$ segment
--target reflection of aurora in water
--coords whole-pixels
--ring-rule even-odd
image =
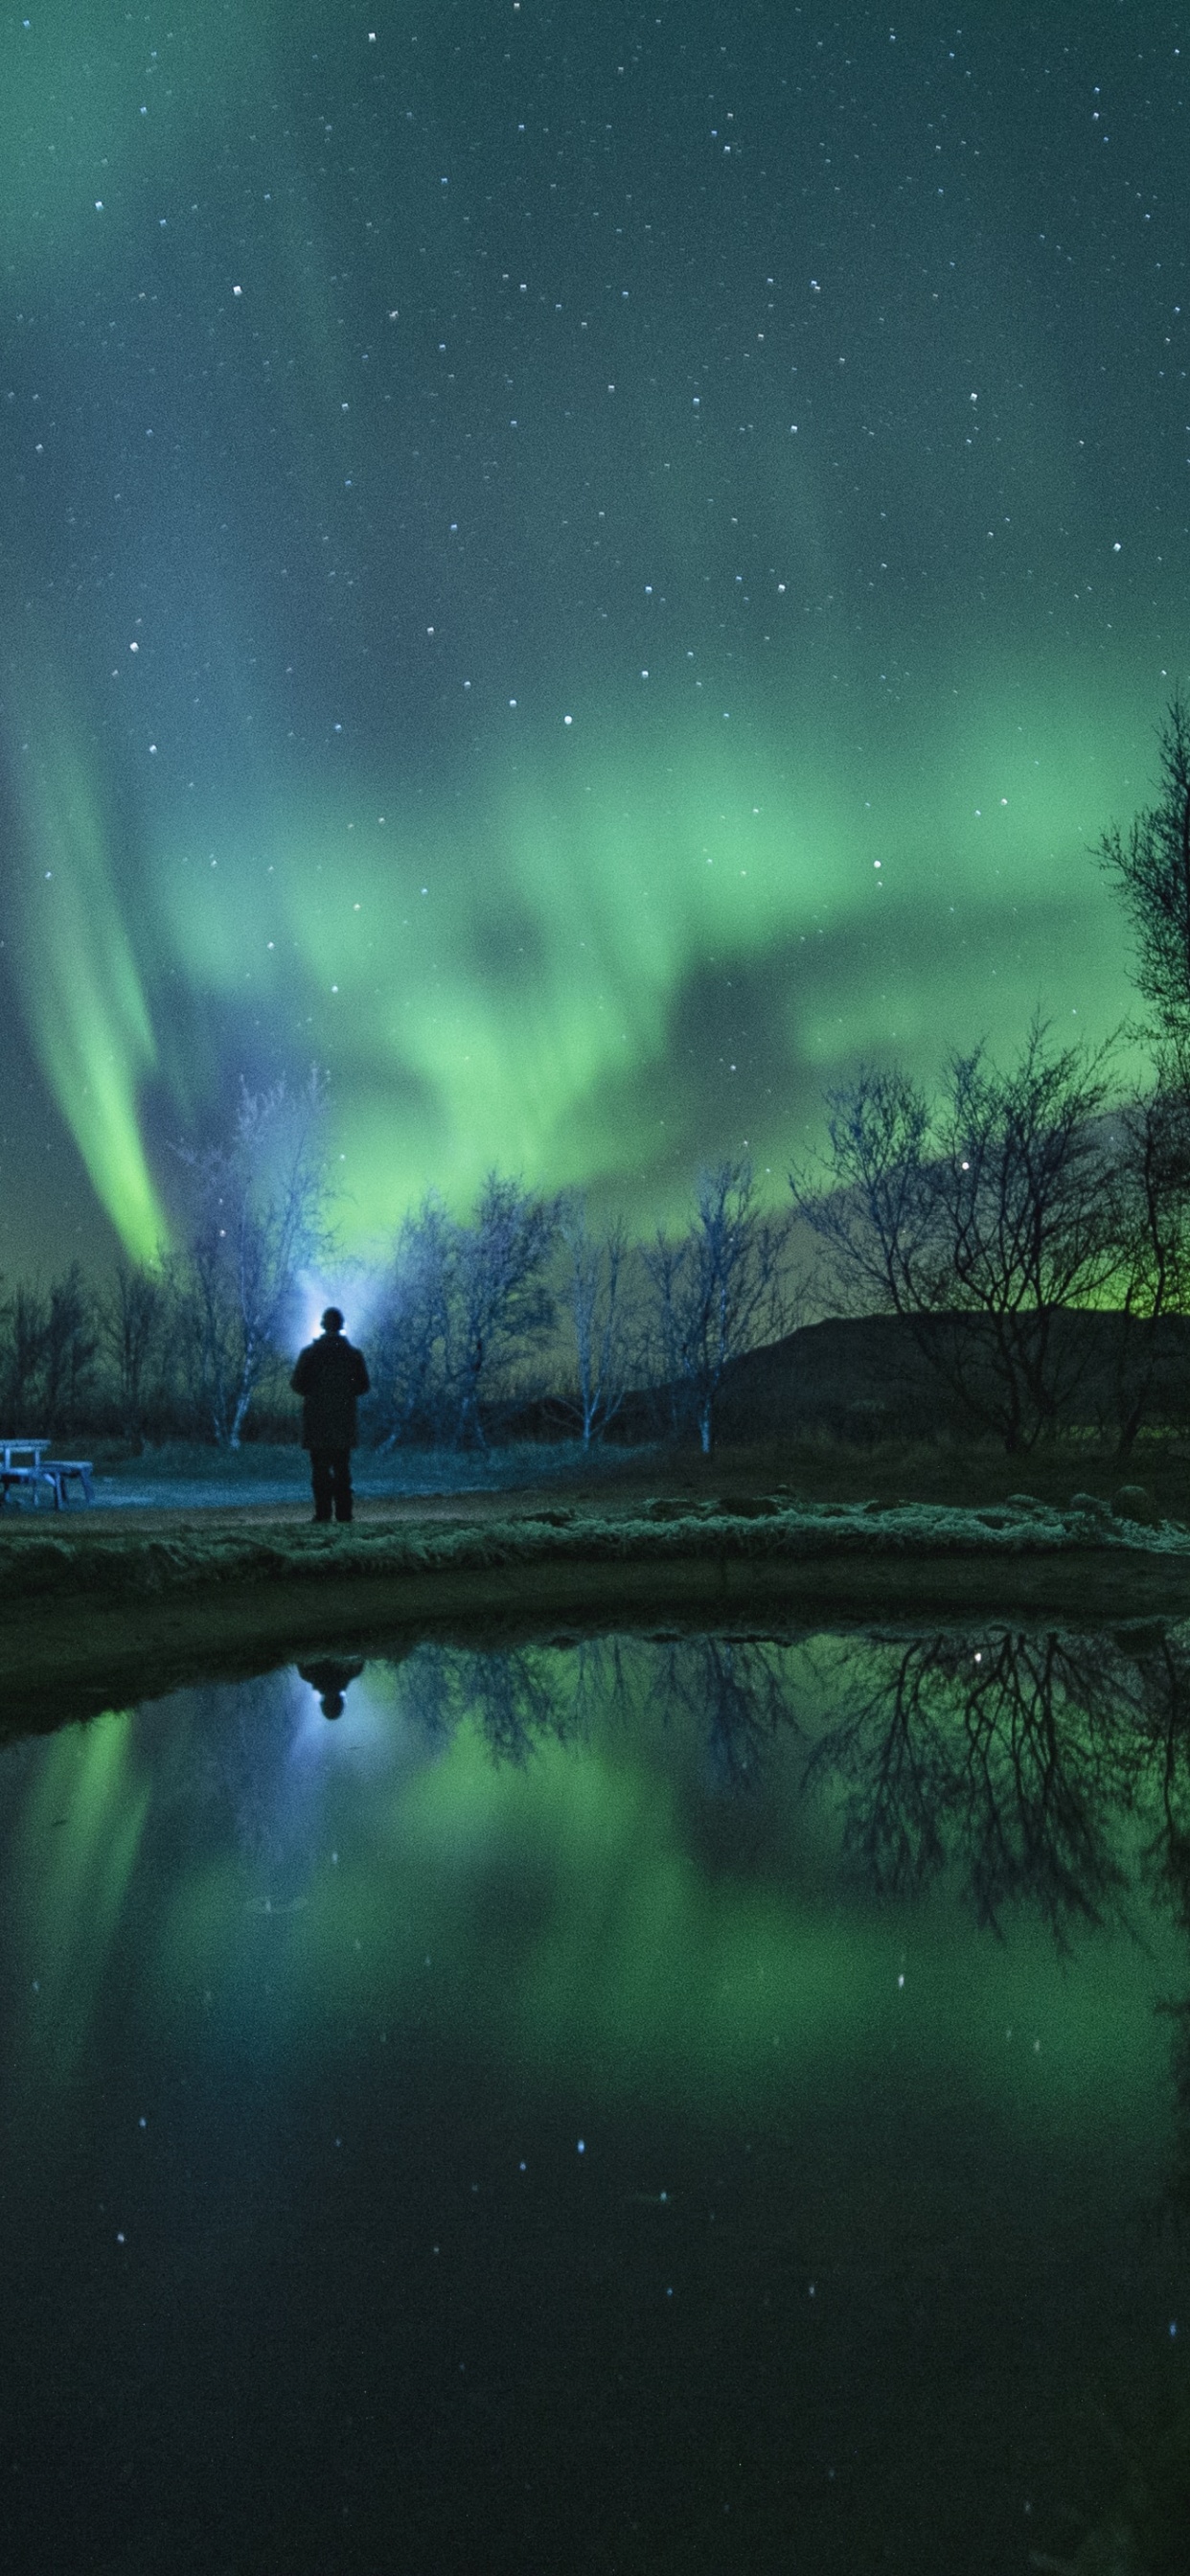
[[[0,2142],[0,2207],[27,2249],[9,2322],[36,2387],[66,2383],[74,2416],[136,2465],[116,2499],[85,2443],[70,2502],[33,2427],[14,2436],[38,2548],[79,2564],[79,2513],[98,2516],[113,2567],[166,2548],[184,2576],[209,2567],[213,2531],[232,2565],[285,2565],[299,2576],[468,2564],[481,2527],[490,2564],[646,2569],[779,2575],[796,2538],[825,2576],[884,2562],[899,2576],[954,2576],[975,2530],[1010,2568],[1027,2498],[1039,2544],[1104,2473],[1092,2395],[1129,2384],[1155,2406],[1180,2387],[1176,2322],[1190,2313],[1186,2244],[1143,2214],[1181,2206],[1189,2164],[1176,2025],[1154,2008],[1190,1986],[1190,1633],[1156,1628],[1114,1640],[986,1632],[891,1638],[605,1640],[491,1655],[443,1648],[187,1693],[8,1750],[0,1760],[8,2127]]]
[[[44,1996],[52,2029],[51,2062],[58,2074],[67,2074],[84,2047],[128,1894],[150,1808],[150,1782],[136,1764],[129,1719],[114,1716],[96,1727],[62,1732],[38,1750],[11,1857],[23,1885],[28,1908],[24,1927],[39,1998]]]
[[[164,1995],[202,1974],[220,1981],[233,2011],[253,1913],[285,1917],[289,1973],[315,1980],[324,2010],[356,2008],[380,1976],[421,1995],[425,1938],[466,1977],[470,2022],[480,1989],[491,2044],[546,2064],[647,2059],[660,2083],[686,2090],[781,2077],[772,2060],[774,1998],[789,2046],[807,2050],[886,2004],[890,1962],[905,1934],[900,1914],[872,1915],[872,1899],[915,1905],[919,2038],[926,2001],[942,2046],[955,1999],[944,1968],[959,1911],[1014,1933],[1013,1981],[1025,1955],[1047,2012],[1062,1977],[1043,1925],[1066,1941],[1127,1917],[1143,1886],[1173,1882],[1176,1915],[1190,1910],[1178,1876],[1190,1798],[1181,1716],[1190,1664],[1169,1640],[1146,1651],[990,1630],[979,1643],[950,1636],[879,1645],[825,1639],[794,1647],[711,1639],[653,1646],[625,1640],[489,1655],[423,1646],[401,1663],[348,1664],[183,1695],[55,1737],[38,1757],[14,1823],[14,1886],[25,1890],[24,1936],[63,2061],[77,2053],[141,1862],[189,1816],[186,1851],[160,1882],[140,1971]],[[1159,2055],[1161,2034],[1083,2001],[1086,2023],[1064,2005],[1047,2052],[1047,2083],[1077,2104],[1116,2050]],[[760,1865],[707,1871],[699,1847],[740,1811],[758,1819]],[[968,1988],[950,2035],[974,2082],[990,2077]],[[973,1950],[965,1975],[987,1984],[987,2015],[1007,1971],[999,1950]],[[476,1945],[475,1917],[497,1922],[512,1888],[530,1891],[495,1941]],[[346,1702],[333,1728],[319,1711],[329,1674]]]

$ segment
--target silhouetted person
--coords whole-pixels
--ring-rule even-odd
[[[336,1719],[343,1714],[345,1692],[350,1683],[364,1670],[363,1660],[327,1659],[297,1667],[299,1676],[319,1693],[321,1711],[327,1719]]]
[[[342,1312],[330,1306],[322,1316],[322,1337],[301,1350],[291,1380],[291,1388],[303,1398],[302,1443],[310,1453],[315,1522],[329,1522],[333,1515],[340,1524],[352,1519],[350,1453],[357,1436],[356,1408],[358,1397],[368,1391],[370,1382],[364,1356],[344,1336]]]

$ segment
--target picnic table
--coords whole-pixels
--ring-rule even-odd
[[[85,1504],[93,1503],[92,1464],[89,1460],[54,1458],[46,1455],[52,1444],[48,1438],[0,1437],[0,1509],[7,1503],[10,1487],[30,1489],[35,1508],[43,1485],[48,1485],[53,1493],[54,1509],[66,1508],[66,1488],[71,1479],[79,1482]]]

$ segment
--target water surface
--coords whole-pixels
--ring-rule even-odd
[[[974,1636],[613,1639],[492,1656],[433,1647],[181,1694],[0,1752],[5,2111],[0,2138],[7,2568],[250,2576],[384,2576],[485,2564],[545,2576],[575,2571],[1013,2571],[1072,2549],[1122,2478],[1104,2421],[1128,2458],[1181,2399],[1190,2281],[1180,2217],[1190,2162],[1183,2038],[1190,1981],[1190,1632],[1078,1639],[989,1628]]]

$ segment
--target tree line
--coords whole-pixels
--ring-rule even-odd
[[[892,1314],[960,1420],[1016,1451],[1061,1428],[1088,1374],[1108,1368],[1118,1453],[1126,1456],[1146,1419],[1190,1297],[1190,711],[1176,693],[1159,730],[1159,793],[1126,834],[1110,829],[1094,853],[1121,897],[1129,925],[1140,1012],[1107,1046],[1060,1045],[1039,1021],[1008,1065],[993,1064],[985,1045],[951,1056],[932,1095],[900,1069],[861,1068],[854,1082],[830,1097],[827,1147],[816,1168],[791,1175],[795,1202],[818,1248],[824,1279],[840,1310]],[[1148,1079],[1125,1091],[1116,1071],[1124,1037],[1143,1052]]]
[[[955,1422],[1014,1451],[1062,1428],[1089,1371],[1108,1369],[1118,1449],[1125,1455],[1149,1416],[1172,1336],[1190,1303],[1190,713],[1176,694],[1160,729],[1159,794],[1126,833],[1108,831],[1097,850],[1129,918],[1140,1012],[1122,1035],[1143,1047],[1147,1081],[1121,1088],[1119,1039],[1100,1049],[1060,1044],[1040,1021],[1008,1064],[979,1044],[945,1063],[931,1091],[898,1066],[866,1066],[829,1098],[825,1149],[789,1173],[789,1198],[777,1211],[763,1203],[749,1162],[730,1158],[698,1177],[685,1223],[634,1241],[622,1220],[596,1229],[579,1194],[544,1194],[493,1171],[461,1218],[431,1194],[405,1217],[385,1262],[355,1279],[373,1378],[367,1433],[377,1443],[481,1444],[525,1416],[590,1445],[632,1420],[711,1447],[723,1381],[735,1359],[784,1333],[808,1312],[891,1316]],[[103,1290],[89,1285],[76,1262],[44,1290],[21,1282],[0,1295],[0,1417],[15,1432],[197,1438],[228,1446],[293,1427],[288,1385],[300,1283],[333,1263],[325,1084],[315,1073],[304,1090],[243,1091],[229,1137],[178,1153],[182,1213],[174,1248],[152,1265],[119,1264]]]
[[[373,1391],[363,1407],[363,1436],[377,1445],[481,1446],[519,1424],[591,1445],[612,1431],[630,1398],[646,1404],[646,1428],[680,1434],[690,1427],[709,1451],[719,1390],[733,1359],[788,1329],[794,1312],[786,1259],[792,1217],[763,1209],[748,1162],[728,1160],[699,1178],[686,1227],[636,1243],[622,1221],[595,1230],[579,1194],[537,1194],[516,1178],[492,1171],[462,1218],[431,1193],[402,1222],[387,1261],[368,1269],[336,1265],[343,1301],[362,1312]],[[89,1287],[77,1262],[44,1291],[20,1284],[0,1304],[0,1413],[14,1431],[116,1436],[132,1445],[178,1437],[237,1449],[246,1437],[294,1437],[295,1405],[288,1388],[305,1279],[329,1274],[336,1253],[329,1221],[329,1165],[324,1147],[325,1089],[317,1077],[296,1097],[282,1081],[262,1096],[243,1091],[230,1141],[183,1157],[187,1183],[177,1248],[150,1265],[119,1262],[104,1289]]]

